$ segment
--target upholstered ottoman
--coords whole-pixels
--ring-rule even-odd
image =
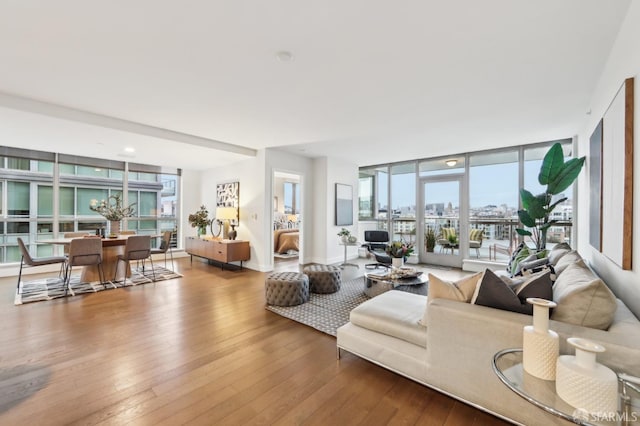
[[[303,304],[309,300],[309,280],[306,275],[294,272],[280,272],[271,274],[266,278],[265,287],[266,303],[270,305],[283,306],[291,306]]]
[[[303,271],[309,278],[310,291],[313,293],[333,293],[338,291],[341,286],[341,269],[338,267],[326,265],[311,265],[304,267]]]

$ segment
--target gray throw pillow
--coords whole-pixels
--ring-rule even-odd
[[[479,305],[515,312],[532,315],[534,307],[526,302],[526,298],[533,297],[551,300],[553,295],[552,284],[548,273],[538,274],[530,276],[525,282],[514,288],[511,287],[493,272],[487,269],[479,283],[472,303]]]

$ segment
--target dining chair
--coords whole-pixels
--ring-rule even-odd
[[[174,267],[172,252],[170,249],[171,239],[172,235],[172,231],[169,230],[164,232],[161,242],[160,247],[155,249],[151,249],[151,255],[158,254],[164,254],[165,268],[167,267],[167,252],[170,254],[172,266],[172,272]]]
[[[136,231],[134,230],[123,230],[118,234],[123,235],[135,235],[136,233]]]
[[[143,275],[144,273],[144,265],[147,258],[151,259],[151,263],[153,275],[153,281],[155,281],[155,272],[153,269],[153,261],[151,257],[150,236],[148,235],[136,235],[128,237],[125,246],[124,254],[118,255],[117,258],[114,276],[114,282],[117,277],[118,267],[121,262],[125,263],[123,285],[126,285],[126,273],[132,260],[141,260],[143,265]]]
[[[74,238],[83,237],[91,234],[87,233],[89,232],[67,232],[63,234],[63,238]],[[63,249],[65,255],[68,255],[69,247],[68,245],[64,245]]]
[[[66,270],[65,274],[66,279],[65,294],[68,290],[72,292],[70,285],[71,274],[73,266],[88,266],[97,265],[101,284],[106,285],[102,263],[103,258],[102,245],[102,239],[98,236],[90,236],[88,235],[83,238],[76,238],[71,241],[69,247],[69,253],[67,257]]]
[[[63,256],[37,257],[32,257],[30,253],[26,247],[22,239],[18,236],[17,240],[20,252],[21,252],[21,260],[19,273],[17,285],[17,290],[19,294],[20,288],[21,276],[23,268],[23,265],[31,266],[31,267],[55,264],[60,263],[61,267],[59,274],[61,278],[64,271],[64,264],[67,259]]]

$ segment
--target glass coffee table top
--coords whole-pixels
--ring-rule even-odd
[[[529,402],[550,413],[577,424],[586,425],[640,425],[640,387],[631,383],[621,384],[620,389],[621,394],[620,409],[618,413],[609,413],[611,419],[601,416],[590,415],[585,412],[581,412],[568,404],[557,395],[555,389],[555,381],[539,379],[525,372],[522,365],[522,349],[506,349],[494,355],[493,364],[494,371],[503,383],[513,391]]]
[[[399,287],[404,290],[408,286],[415,287],[423,288],[428,281],[427,274],[418,271],[414,274],[408,273],[403,276],[394,274],[392,268],[377,268],[365,273],[365,287],[364,292],[369,297],[374,297],[382,293]],[[420,295],[420,291],[412,291]],[[426,287],[424,293],[426,296]]]

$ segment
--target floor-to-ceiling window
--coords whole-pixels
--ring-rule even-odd
[[[537,182],[537,177],[543,157],[555,141],[523,146],[392,164],[360,168],[359,194],[359,229],[392,229],[392,239],[414,238],[411,233],[415,232],[418,253],[429,251],[429,260],[463,256],[494,261],[506,261],[512,249],[521,239],[514,230],[518,225],[517,211],[520,207],[519,189],[523,187],[535,193],[542,192],[543,188]],[[554,218],[562,221],[549,232],[549,243],[570,241],[573,198],[572,187],[561,196],[568,199],[554,211]],[[567,139],[561,141],[566,159],[572,156],[572,141]],[[436,247],[428,247],[426,235],[430,229],[436,236]]]
[[[125,202],[136,204],[134,217],[125,219],[128,228],[142,234],[158,234],[166,230],[174,231],[174,245],[177,240],[177,214],[179,170],[146,165],[129,164],[122,162],[5,147],[0,147],[0,263],[16,262],[21,260],[16,238],[21,237],[34,255],[41,256],[54,255],[56,248],[45,241],[68,232],[83,231],[94,233],[98,229],[107,225],[106,219],[89,208],[92,200],[103,200],[114,194],[121,194],[127,187]]]

